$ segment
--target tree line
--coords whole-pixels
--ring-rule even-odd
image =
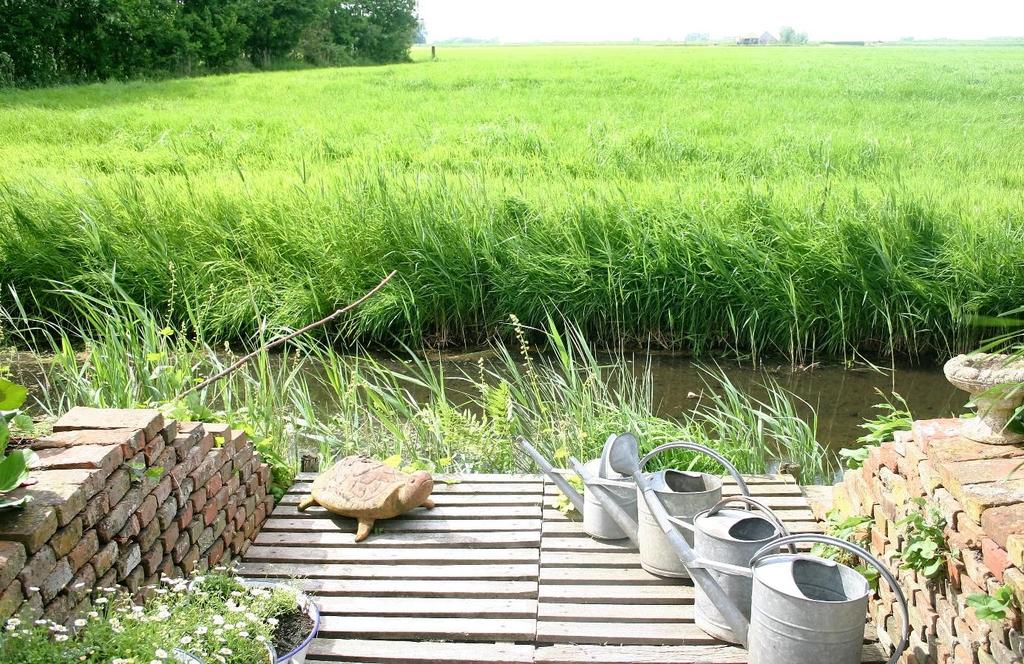
[[[311,66],[400,62],[408,59],[409,47],[422,27],[416,15],[416,0],[50,0],[0,0],[0,85],[40,85],[157,75],[181,75],[305,64]]]

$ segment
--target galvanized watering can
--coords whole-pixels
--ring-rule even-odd
[[[750,619],[752,577],[744,573],[734,573],[728,566],[748,568],[750,559],[767,544],[789,534],[785,526],[772,511],[760,502],[746,496],[731,496],[723,499],[710,509],[697,515],[692,523],[694,548],[699,564],[703,563],[725,593],[737,607],[746,619]],[[713,637],[734,643],[742,643],[744,635],[734,633],[712,597],[698,583],[695,587],[695,624]],[[758,511],[732,509],[725,507],[733,503],[738,503]]]
[[[811,664],[822,662],[833,664],[860,664],[863,645],[866,609],[872,591],[866,579],[857,571],[845,565],[808,554],[784,553],[771,554],[780,547],[801,542],[816,542],[840,548],[856,555],[876,568],[892,589],[899,603],[903,625],[902,637],[889,661],[894,664],[909,644],[909,618],[906,600],[896,580],[883,564],[860,547],[833,537],[809,534],[788,536],[770,543],[754,554],[750,561],[752,576],[751,616],[748,636],[749,664]]]
[[[692,549],[693,543],[692,521],[696,515],[715,506],[722,499],[722,482],[720,478],[706,473],[688,472],[668,469],[652,473],[643,473],[647,482],[675,525],[682,528],[682,534]],[[690,578],[689,569],[678,555],[645,500],[640,497],[643,492],[637,485],[638,540],[641,566],[650,573],[665,577]],[[700,452],[714,459],[724,466],[733,477],[743,495],[749,495],[748,487],[739,472],[728,460],[709,448],[691,442],[674,442],[659,446],[639,460],[639,466],[641,473],[652,458],[665,451],[673,449],[683,449]],[[634,439],[628,444],[635,445],[635,439],[629,434],[622,434],[618,439]]]

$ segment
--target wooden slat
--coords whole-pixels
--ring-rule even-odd
[[[559,643],[625,645],[669,645],[714,644],[721,643],[708,635],[691,623],[635,623],[623,624],[619,622],[579,622],[537,621],[537,643]]]
[[[559,568],[541,568],[540,577],[542,585],[547,584],[579,584],[584,583],[621,585],[625,584],[648,585],[659,585],[665,583],[665,579],[649,573],[640,568],[622,569],[596,568]],[[636,592],[643,592],[639,588]]]
[[[694,606],[690,604],[642,604],[620,603],[560,603],[546,602],[537,605],[537,617],[539,621],[603,622],[640,623],[673,623],[694,622]]]
[[[535,624],[535,619],[493,618],[434,618],[378,616],[342,616],[328,615],[322,617],[318,637],[323,638],[419,639],[427,640],[438,639],[457,641],[518,641],[533,640]]]
[[[435,483],[451,482],[456,483],[511,483],[540,482],[544,480],[544,476],[534,474],[470,473],[462,474],[434,474]],[[301,472],[296,475],[296,481],[311,482],[317,477],[319,473],[307,472]]]
[[[541,517],[539,506],[526,506],[510,505],[508,506],[439,506],[433,509],[418,508],[387,521],[429,520],[518,518]],[[317,506],[311,507],[304,511],[299,511],[295,505],[278,505],[273,512],[273,516],[287,518],[346,518],[334,515],[324,508]]]
[[[543,538],[543,552],[569,551],[590,552],[636,552],[637,550],[628,539],[618,540],[598,540],[588,537],[564,537],[551,536]]]
[[[336,597],[321,597],[317,600],[323,615],[435,617],[472,617],[535,618],[537,614],[537,603],[531,599],[453,598],[423,598],[407,597],[397,601],[391,597],[366,597],[352,596]]]
[[[532,482],[506,483],[491,483],[459,482],[448,484],[436,482],[431,496],[462,494],[474,495],[487,494],[502,494],[506,495],[521,494],[535,494],[541,491],[543,483],[539,480]],[[298,495],[310,493],[313,482],[295,482],[286,493]]]
[[[373,597],[389,597],[406,598],[410,597],[487,598],[537,598],[538,586],[536,580],[519,581],[471,580],[446,580],[442,583],[432,580],[348,579],[294,579],[301,590],[315,594],[320,597],[339,596],[347,597],[363,595]]]
[[[597,664],[746,664],[748,657],[747,652],[738,647],[721,644],[706,645],[667,646],[663,645],[652,646],[555,645],[536,648],[534,663],[539,664],[578,664],[582,663]],[[862,664],[880,664],[888,659],[877,644],[867,644],[862,651]]]
[[[521,548],[421,548],[413,546],[385,548],[381,547],[369,548],[351,547],[347,548],[329,547],[283,547],[254,545],[249,548],[245,556],[247,562],[291,563],[329,562],[334,563],[370,563],[374,564],[395,563],[418,564],[422,565],[461,563],[473,564],[488,563],[537,563],[539,555],[538,550]]]
[[[537,578],[537,565],[523,564],[491,565],[457,564],[408,565],[330,564],[270,563],[242,562],[240,573],[247,576],[270,578],[292,578],[296,577],[346,579],[433,579],[437,580],[460,579],[530,580]]]
[[[256,537],[254,544],[281,547],[357,547],[363,549],[374,549],[393,546],[415,546],[419,548],[433,547],[486,548],[494,547],[511,548],[540,548],[540,531],[514,532],[456,532],[427,533],[411,532],[379,533],[357,544],[354,540],[354,532],[327,531],[323,532],[306,530],[301,532],[273,532],[263,531]]]
[[[646,585],[639,588],[635,585],[595,584],[554,584],[546,583],[539,586],[539,601],[544,602],[605,603],[623,602],[625,597],[632,604],[673,604],[692,603],[694,599],[694,588],[681,582],[674,584],[667,581],[659,585]]]
[[[358,639],[340,639],[332,640],[319,638],[314,641],[309,652],[312,661],[316,659],[334,662],[365,662],[377,664],[433,664],[439,662],[449,662],[453,664],[529,664],[533,662],[534,647],[530,645],[517,645],[505,643],[457,643],[422,641],[389,641]]]
[[[443,506],[474,506],[541,505],[542,498],[537,491],[532,493],[514,494],[495,493],[481,494],[436,494],[432,494],[432,498],[436,505]],[[305,494],[289,494],[284,496],[278,504],[282,505],[297,506]]]
[[[545,568],[604,568],[627,569],[640,568],[640,562],[638,552],[550,552],[545,549],[541,552],[540,561],[541,566]]]
[[[499,531],[522,532],[540,529],[541,521],[537,519],[491,519],[423,520],[391,519],[377,522],[374,527],[376,533],[413,532],[468,532]],[[305,519],[299,519],[272,517],[263,526],[264,532],[301,532],[306,531],[355,532],[355,521],[344,517]]]
[[[534,662],[538,664],[578,664],[584,662],[595,664],[747,664],[747,652],[737,647],[720,644],[676,646],[624,646],[578,645],[573,644],[538,647],[535,652]]]

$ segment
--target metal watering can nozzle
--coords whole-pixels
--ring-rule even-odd
[[[570,501],[576,510],[582,513],[584,500],[577,490],[559,473],[553,467],[524,436],[518,436],[515,441],[519,446],[537,465],[545,475],[549,477],[557,487]]]

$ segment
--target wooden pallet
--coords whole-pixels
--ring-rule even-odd
[[[319,636],[312,646],[308,662],[416,663],[434,662],[507,664],[596,662],[607,664],[639,662],[729,664],[747,661],[745,651],[707,636],[693,624],[693,587],[686,582],[661,579],[641,570],[636,551],[623,544],[596,541],[583,534],[580,524],[551,507],[557,491],[539,475],[463,475],[435,485],[435,510],[418,509],[397,519],[380,522],[368,541],[353,543],[354,521],[332,516],[319,507],[298,513],[296,505],[309,491],[313,474],[302,474],[271,516],[244,558],[242,573],[255,578],[295,579],[300,587],[318,596],[323,616]],[[751,492],[777,511],[793,532],[820,532],[798,487],[788,476],[748,477]],[[876,644],[865,646],[864,662],[886,661]],[[735,493],[735,486],[727,482],[725,493]]]

